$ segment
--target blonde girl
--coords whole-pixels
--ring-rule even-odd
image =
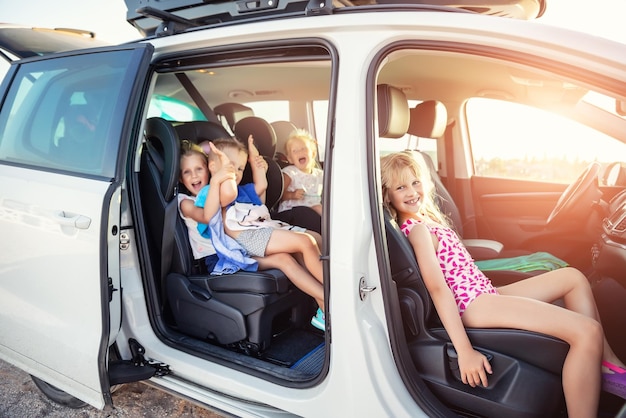
[[[313,208],[320,216],[322,211],[321,197],[323,182],[323,171],[317,167],[316,157],[317,153],[317,148],[315,139],[305,130],[299,129],[291,133],[285,144],[285,153],[290,165],[282,169],[284,181],[284,190],[278,211],[283,212],[298,206],[307,206]]]
[[[456,235],[448,226],[444,216],[438,211],[433,200],[434,188],[427,171],[409,151],[387,155],[381,159],[382,188],[384,201],[412,245],[424,281],[440,318],[457,352],[462,381],[473,387],[480,385],[487,387],[492,368],[486,357],[472,348],[464,327],[487,328],[514,328],[551,335],[567,342],[570,347],[563,366],[562,381],[569,418],[597,416],[600,388],[626,399],[626,368],[613,351],[605,338],[589,282],[581,272],[569,267],[558,269],[496,289],[478,268]],[[559,299],[564,301],[565,309],[551,303]]]

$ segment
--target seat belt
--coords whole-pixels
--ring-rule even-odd
[[[163,230],[161,248],[161,283],[164,284],[166,276],[168,274],[172,264],[174,243],[174,230],[175,228],[178,205],[176,193],[174,197],[165,207],[163,223]]]
[[[208,121],[215,122],[221,125],[221,121],[217,117],[212,109],[185,73],[176,73],[176,76],[187,92],[198,106],[207,119]]]

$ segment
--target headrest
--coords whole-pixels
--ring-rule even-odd
[[[399,138],[406,134],[409,124],[409,109],[406,97],[400,89],[386,84],[377,85],[378,120],[379,130],[379,136],[389,138]]]
[[[200,143],[204,141],[212,141],[223,138],[230,138],[231,135],[221,124],[208,121],[194,121],[180,124],[175,127],[179,137],[181,140],[186,139],[195,143]]]
[[[276,152],[284,154],[285,152],[285,146],[288,139],[291,133],[295,131],[297,128],[292,122],[288,121],[284,121],[276,121],[271,123],[276,135]]]
[[[176,187],[179,181],[180,152],[178,135],[170,122],[158,117],[154,117],[146,120],[146,143],[148,152],[162,158],[163,166],[161,175],[160,190],[166,201],[170,201],[175,195]]]
[[[447,123],[447,111],[443,103],[435,100],[430,100],[420,103],[410,110],[410,122],[408,132],[412,135],[423,138],[438,138],[444,135]]]
[[[236,123],[234,127],[234,133],[238,140],[247,145],[249,135],[253,135],[254,139],[254,143],[261,155],[268,157],[271,159],[274,157],[276,146],[276,136],[274,130],[270,124],[262,118],[254,116],[249,116]]]
[[[64,115],[64,128],[65,126],[64,136],[73,138],[79,141],[87,141],[95,136],[95,132],[97,127],[97,115],[94,107],[87,104],[71,104]]]
[[[223,116],[226,120],[231,129],[234,129],[235,124],[242,119],[250,116],[254,116],[254,112],[251,108],[241,104],[232,102],[234,103],[224,103],[217,106],[213,109],[215,113],[219,116]]]

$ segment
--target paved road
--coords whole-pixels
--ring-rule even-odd
[[[89,407],[78,409],[67,408],[54,403],[47,399],[35,385],[29,375],[5,362],[0,361],[0,418],[93,418],[122,417],[126,418],[145,417],[166,417],[171,416],[187,418],[220,418],[221,416],[212,412],[185,401],[178,399],[159,390],[141,383],[125,384],[112,394],[115,407],[113,411],[105,412]]]

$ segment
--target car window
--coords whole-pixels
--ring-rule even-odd
[[[0,83],[8,71],[11,63],[2,56],[3,53],[0,49]]]
[[[20,67],[10,88],[4,105],[0,112],[0,160],[9,163],[108,177],[114,177],[116,156],[125,106],[119,106],[118,100],[125,100],[131,89],[127,84],[126,69],[133,51],[119,51],[110,53],[97,53],[33,62]]]
[[[151,98],[148,111],[148,117],[159,117],[171,121],[203,121],[207,120],[199,108],[184,101],[162,95],[153,95]]]
[[[481,176],[543,181],[561,183],[572,183],[591,162],[596,161],[605,165],[626,155],[626,145],[610,136],[583,124],[555,113],[533,107],[501,100],[481,98],[471,98],[466,105],[466,114],[473,157],[475,174]]]

